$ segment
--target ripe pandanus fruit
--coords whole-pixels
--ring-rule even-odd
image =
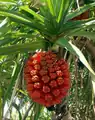
[[[72,20],[84,20],[89,18],[89,11],[87,11],[73,18]]]
[[[66,96],[70,87],[70,78],[69,74],[68,65],[64,60],[65,59],[59,59],[57,56],[57,55],[50,51],[44,52],[46,51],[40,51],[42,52],[37,52],[35,55],[31,56],[30,57],[27,61],[24,68],[24,78],[26,81],[27,90],[29,95],[32,99],[33,101],[43,105],[47,107],[52,106],[52,105],[61,103],[62,99]]]

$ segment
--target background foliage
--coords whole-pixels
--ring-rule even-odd
[[[74,0],[32,0],[0,0],[0,59],[0,119],[9,117],[12,120],[16,119],[19,120],[30,120],[28,119],[37,120],[50,120],[54,113],[49,111],[44,107],[33,102],[29,97],[26,90],[25,82],[23,78],[23,67],[26,60],[31,53],[32,55],[34,51],[41,49],[46,50],[51,49],[59,52],[60,56],[67,60],[70,67],[71,79],[71,89],[68,96],[67,96],[66,100],[70,109],[70,111],[75,120],[94,120],[94,116],[95,117],[93,108],[94,106],[94,95],[93,90],[92,81],[95,81],[95,72],[94,74],[95,66],[95,53],[93,52],[95,49],[95,0],[82,0],[78,2]],[[87,12],[89,15],[83,14],[84,18],[78,18],[81,14]],[[6,105],[8,110],[5,112]],[[13,111],[17,111],[15,115]]]

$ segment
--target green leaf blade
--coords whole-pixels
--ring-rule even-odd
[[[23,44],[8,46],[10,47],[4,47],[0,48],[0,55],[7,55],[17,53],[22,53],[35,50],[37,49],[41,49],[44,48],[44,43],[42,42],[33,42],[29,43]]]
[[[92,74],[93,74],[95,78],[95,73],[87,61],[84,55],[83,54],[78,48],[65,38],[60,38],[56,43],[62,47],[66,47],[71,53],[77,56],[80,60],[87,68],[91,73]]]
[[[90,4],[89,4],[82,7],[79,8],[81,9],[77,9],[73,12],[67,15],[67,18],[66,16],[65,21],[71,20],[73,18],[83,13],[91,8],[95,6],[95,2]]]
[[[52,15],[55,16],[56,14],[55,15],[54,5],[52,0],[46,0],[47,2],[48,7]]]
[[[21,6],[20,9],[25,11],[31,14],[36,18],[42,22],[44,22],[44,17],[39,14],[35,12],[31,9],[30,10],[28,6]]]

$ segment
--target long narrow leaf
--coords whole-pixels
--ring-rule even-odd
[[[88,38],[94,41],[95,41],[95,32],[85,31],[81,31],[77,32],[71,35],[74,36],[81,36],[82,37],[83,36]]]
[[[55,15],[54,5],[52,0],[46,0],[47,2],[48,7],[52,15],[55,16],[56,14]]]
[[[5,18],[0,24],[0,34],[4,34],[5,33],[9,30],[10,26],[8,24],[8,20],[9,22],[8,18]]]
[[[13,2],[9,1],[2,1],[4,0],[0,1],[0,4],[7,5],[16,5],[16,2],[11,1]]]
[[[77,56],[78,56],[78,57],[80,60],[87,68],[94,76],[95,78],[95,72],[94,72],[89,64],[86,59],[82,52],[74,45],[66,39],[62,38],[60,38],[57,42],[57,44],[61,46],[61,47],[65,47],[72,53]]]
[[[26,17],[27,16],[21,15],[19,12],[19,14],[16,12],[5,10],[0,9],[0,16],[4,16],[9,17],[12,21],[26,25],[29,27],[32,27],[30,28],[35,29],[39,31],[45,33],[43,34],[49,35],[49,34],[46,30],[44,24],[43,24],[37,20],[32,20],[31,18],[31,20]]]
[[[65,19],[65,21],[71,20],[73,18],[83,13],[89,9],[95,6],[95,2],[90,4],[89,4],[82,7],[79,8],[81,9],[77,9],[73,12],[69,13]]]
[[[11,42],[9,38],[4,38],[6,39],[0,40],[0,46],[3,46]],[[12,40],[12,39],[11,38],[11,40]]]
[[[65,35],[68,36],[77,36],[79,32],[80,36],[81,34],[80,33],[81,31],[85,31],[90,28],[94,29],[93,28],[95,29],[95,19],[94,21],[95,18],[90,18],[92,19],[78,21],[74,21],[74,23],[72,22],[67,22],[65,26],[64,24],[63,31],[65,31]],[[71,23],[72,23],[72,24],[71,25]],[[82,35],[83,37],[83,34]]]
[[[20,9],[25,11],[31,14],[36,18],[42,22],[44,22],[44,20],[43,16],[42,16],[39,14],[35,12],[27,6],[21,6]]]
[[[0,29],[8,23],[8,18],[5,18],[0,24]]]
[[[0,55],[6,55],[15,53],[24,52],[32,51],[37,49],[41,49],[45,47],[44,46],[43,42],[33,42],[29,43],[23,44],[8,46],[10,47],[4,47],[0,48]]]
[[[63,24],[62,25],[60,29],[59,33],[65,32],[69,33],[70,30],[73,31],[73,29],[80,28],[81,27],[82,28],[86,21],[82,20],[84,21],[68,21],[67,23]]]
[[[64,7],[63,8],[64,2],[64,0],[61,0],[60,9],[58,17],[58,22],[59,22],[62,16]]]
[[[4,10],[0,9],[0,16],[4,16],[12,18],[13,21],[24,24],[30,26],[28,27],[36,28],[32,23],[31,21],[26,18],[21,16],[22,15],[19,15],[15,12]]]
[[[69,41],[70,46],[71,46],[78,56],[80,60],[88,69],[95,77],[95,73],[88,62],[87,61],[85,57],[81,51],[74,45],[70,42]]]
[[[62,1],[63,4],[59,7],[61,7],[59,17],[60,23],[60,27],[61,25],[64,21],[64,20],[68,13],[70,7],[73,0],[62,0],[63,2]],[[62,9],[62,10],[61,11],[61,9]]]

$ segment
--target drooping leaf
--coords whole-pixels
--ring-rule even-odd
[[[85,31],[79,31],[71,35],[74,36],[81,36],[82,37],[83,36],[88,38],[94,41],[95,41],[95,32]]]
[[[51,36],[50,30],[48,30],[46,29],[44,24],[43,24],[39,21],[36,19],[35,20],[29,19],[29,16],[28,18],[24,15],[21,14],[14,11],[5,10],[3,9],[4,10],[0,9],[0,16],[5,16],[10,18],[11,20],[12,21],[23,24],[23,25],[27,25],[29,27],[33,29],[35,29],[42,33],[44,33],[44,34],[49,36],[50,34]],[[35,12],[35,14],[36,14],[36,13]]]
[[[65,38],[64,40],[64,38],[60,38],[56,43],[62,47],[66,47],[70,52],[77,56],[80,60],[87,68],[95,77],[95,72],[94,72],[89,64],[86,59],[82,52],[78,49],[80,48],[78,48],[73,44],[69,41],[67,41],[69,40]]]
[[[26,18],[24,18],[26,17],[18,14],[19,13],[13,12],[8,10],[0,9],[0,16],[5,16],[10,18],[14,21],[18,23],[21,23],[29,26],[33,28],[36,28],[32,23],[31,21]]]
[[[88,69],[95,77],[95,73],[88,62],[87,61],[85,57],[81,51],[78,49],[80,48],[78,48],[73,44],[70,42],[69,43],[70,45],[74,50],[78,56],[80,60]]]
[[[78,21],[72,21],[74,22],[71,21],[66,23],[66,26],[65,24],[63,28],[62,28],[64,32],[65,30],[65,35],[68,36],[77,36],[79,32],[79,36],[83,36],[83,34],[81,35],[82,30],[83,31],[86,31],[91,29],[95,29],[95,22],[94,18],[90,18],[92,19]]]

